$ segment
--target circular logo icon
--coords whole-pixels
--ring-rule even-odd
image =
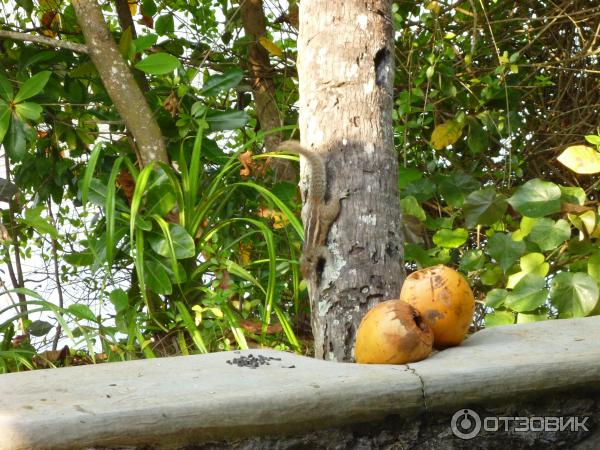
[[[461,439],[468,440],[473,438],[478,435],[481,430],[481,419],[476,412],[470,409],[461,409],[454,414],[451,420],[451,428],[454,435]]]

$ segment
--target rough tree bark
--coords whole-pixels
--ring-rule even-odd
[[[122,57],[106,25],[101,11],[95,0],[73,0],[72,4],[85,39],[90,57],[95,66],[110,97],[134,139],[137,145],[141,164],[145,165],[152,161],[159,161],[168,162],[165,144],[159,127],[155,120],[143,94],[137,84],[128,66]]]
[[[394,65],[393,56],[393,26],[390,0],[301,0],[300,5],[300,30],[298,42],[298,64],[300,99],[300,127],[302,144],[308,148],[328,154],[328,192],[348,191],[350,196],[342,201],[341,213],[331,228],[328,241],[329,254],[323,267],[311,274],[308,281],[316,357],[339,361],[351,361],[358,323],[369,308],[386,299],[397,298],[404,278],[400,207],[397,186],[397,158],[393,146],[392,122]]]

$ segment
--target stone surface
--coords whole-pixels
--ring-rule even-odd
[[[599,440],[596,427],[587,435],[559,436],[551,443],[545,435],[540,438],[507,433],[505,441],[493,435],[481,447],[469,447],[452,436],[449,425],[450,413],[459,408],[481,408],[482,414],[492,414],[504,408],[525,416],[558,414],[561,407],[567,414],[590,414],[597,428],[598,398],[595,389],[600,388],[600,317],[543,322],[483,330],[471,337],[460,347],[444,350],[421,362],[405,366],[374,366],[332,363],[270,350],[216,353],[208,355],[147,360],[11,374],[0,376],[0,449],[61,448],[221,448],[322,448],[326,441],[333,448],[557,448],[578,442],[581,450],[590,448]],[[551,447],[540,447],[546,441]]]

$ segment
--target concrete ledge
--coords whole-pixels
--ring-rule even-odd
[[[71,448],[110,446],[159,446],[163,448],[250,436],[306,431],[381,419],[391,415],[409,417],[436,410],[450,410],[481,403],[504,402],[542,393],[573,390],[600,384],[600,317],[542,322],[484,330],[474,335],[461,346],[441,352],[422,362],[405,366],[373,366],[332,363],[270,350],[216,353],[208,355],[147,360],[0,375],[0,449]],[[226,362],[249,354],[278,358],[256,368],[240,367]]]

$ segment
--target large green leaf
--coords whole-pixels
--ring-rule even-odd
[[[71,304],[67,309],[76,319],[83,320],[88,320],[96,323],[97,319],[96,316],[88,306],[84,304]]]
[[[504,196],[496,192],[494,188],[485,188],[481,190],[473,192],[466,197],[463,208],[466,224],[470,228],[476,225],[491,225],[498,221],[503,217],[508,205]]]
[[[481,249],[475,250],[467,250],[461,258],[459,266],[460,270],[466,272],[476,271],[482,269],[486,261],[486,257]]]
[[[570,238],[571,234],[571,229],[569,225],[565,220],[561,219],[555,222],[554,220],[547,218],[539,218],[532,228],[527,238],[527,239],[538,245],[542,251],[549,251],[554,249]]]
[[[460,172],[441,177],[435,177],[438,185],[438,191],[447,203],[450,206],[458,208],[462,206],[466,195],[470,192],[479,187],[479,182],[470,175]]]
[[[35,320],[27,327],[28,333],[36,337],[40,337],[47,334],[54,328],[53,325],[48,322],[41,320]]]
[[[508,291],[504,289],[492,289],[487,293],[485,301],[485,306],[493,308],[497,308],[503,306],[504,302],[508,295]]]
[[[205,119],[212,131],[237,129],[244,126],[248,122],[249,118],[245,111],[227,111],[225,112],[208,113]]]
[[[111,302],[115,307],[116,312],[118,313],[127,309],[129,305],[129,299],[127,293],[123,289],[117,288],[110,293],[109,298]]]
[[[489,240],[487,249],[489,254],[499,263],[505,273],[526,251],[526,244],[522,241],[514,241],[509,234],[495,233]]]
[[[21,86],[15,97],[14,102],[17,103],[21,102],[36,95],[41,92],[48,81],[52,73],[51,71],[44,71],[38,73],[25,81]]]
[[[510,311],[495,311],[485,315],[485,324],[486,328],[492,327],[496,326],[509,325],[513,324],[515,320],[514,313]]]
[[[572,273],[568,272],[563,272],[554,276],[552,280],[550,294],[552,303],[557,309],[561,318],[580,317],[588,316],[598,303],[599,293],[597,281],[588,274],[581,272]]]
[[[143,262],[145,270],[144,271],[144,278],[146,286],[154,293],[164,295],[168,295],[172,293],[172,285],[168,273],[162,264],[154,259],[149,257],[146,257]]]
[[[441,247],[448,248],[455,248],[459,247],[465,243],[468,237],[468,231],[463,228],[458,228],[453,230],[447,229],[441,229],[436,232],[433,237],[433,242],[437,245]]]
[[[27,153],[25,123],[13,115],[4,141],[4,145],[7,150],[11,160],[18,162],[23,160],[23,159]]]
[[[489,138],[488,134],[479,123],[476,119],[469,121],[469,128],[468,133],[467,144],[469,148],[473,154],[477,154],[483,152],[487,150],[489,146]]]
[[[165,53],[157,53],[149,56],[138,62],[135,66],[138,69],[146,73],[154,75],[160,75],[170,73],[178,67],[180,66],[180,61],[172,55]]]
[[[11,101],[13,98],[13,90],[12,86],[10,82],[1,71],[0,74],[0,99],[2,99],[6,101]]]
[[[176,258],[181,259],[192,257],[195,255],[195,247],[193,239],[183,227],[177,224],[169,224],[169,232],[173,245]],[[166,236],[159,232],[153,232],[148,234],[148,240],[153,250],[158,254],[166,258],[170,257],[169,244]]]
[[[415,217],[421,221],[426,221],[426,216],[425,212],[418,202],[414,196],[408,196],[401,199],[400,204],[401,202],[401,210],[403,215],[409,215]]]
[[[6,103],[0,101],[0,144],[4,139],[10,127],[11,112]]]
[[[565,203],[570,203],[580,205],[584,205],[586,198],[586,194],[584,190],[580,187],[563,186],[559,186],[561,193],[561,201]]]
[[[587,267],[587,273],[592,277],[598,282],[600,283],[600,251],[591,255],[588,260]]]
[[[538,179],[532,179],[518,188],[513,195],[508,200],[512,207],[524,216],[533,217],[542,217],[560,211],[560,206],[561,190],[556,184]]]
[[[513,290],[509,293],[504,302],[505,306],[517,312],[523,312],[532,311],[540,307],[546,302],[548,295],[548,291],[545,287],[545,278],[541,276],[533,274],[527,274],[517,283]]]
[[[173,187],[169,178],[162,168],[158,168],[153,172],[147,188],[146,201],[148,208],[147,215],[155,214],[163,216],[170,212],[176,205],[176,196]]]
[[[22,103],[18,103],[15,107],[15,111],[18,117],[22,120],[38,120],[43,110],[43,109],[39,104],[31,102],[24,102]]]
[[[54,226],[50,223],[48,218],[41,217],[41,213],[45,206],[41,204],[34,208],[29,208],[25,210],[24,221],[42,235],[46,234],[50,234],[51,238],[58,239],[58,232]]]
[[[539,253],[529,253],[520,258],[521,271],[510,275],[508,279],[507,286],[508,289],[515,287],[520,280],[528,274],[533,274],[544,277],[548,274],[549,268],[549,263],[545,262],[545,258],[543,254]]]
[[[165,14],[158,17],[155,23],[155,29],[157,33],[162,35],[174,32],[174,20],[172,14]]]
[[[202,85],[201,93],[208,96],[213,96],[221,92],[231,89],[239,84],[243,78],[243,72],[239,69],[234,69],[224,73],[221,75],[213,75]]]

